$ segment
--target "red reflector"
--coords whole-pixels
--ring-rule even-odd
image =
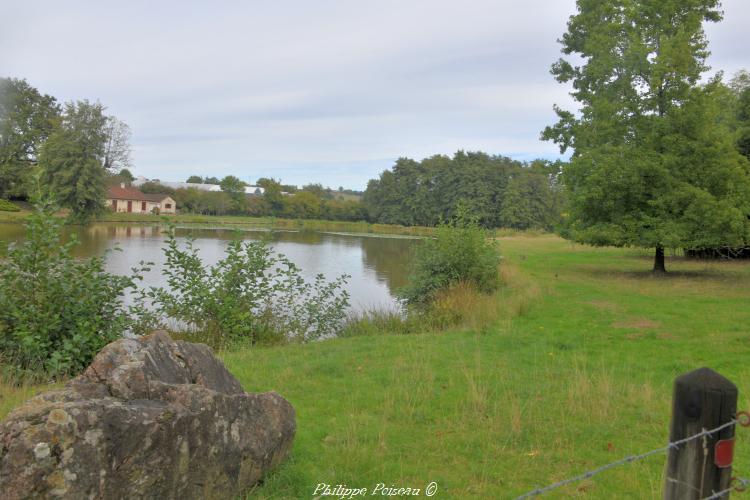
[[[731,467],[733,459],[734,438],[730,439],[718,441],[715,447],[715,455],[714,460],[716,467],[723,468]]]

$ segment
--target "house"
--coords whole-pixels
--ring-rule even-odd
[[[114,212],[137,213],[147,213],[176,214],[176,203],[172,197],[167,194],[145,194],[136,188],[127,186],[123,183],[118,186],[113,186],[109,187],[107,197],[107,204]]]

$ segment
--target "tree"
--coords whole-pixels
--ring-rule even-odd
[[[321,217],[322,203],[320,198],[311,192],[304,190],[288,197],[286,201],[284,209],[284,213],[285,217],[294,218],[313,219]]]
[[[224,177],[221,181],[220,185],[223,192],[228,194],[232,201],[232,211],[236,213],[241,213],[244,207],[245,195],[244,188],[246,184],[237,177],[229,175]]]
[[[578,13],[571,17],[561,41],[563,54],[577,54],[583,62],[579,67],[562,58],[551,69],[559,83],[573,82],[572,96],[580,103],[580,115],[555,108],[560,120],[556,125],[546,128],[541,137],[559,143],[562,152],[572,147],[573,155],[562,176],[569,196],[570,220],[569,234],[578,241],[596,245],[635,246],[655,249],[654,272],[665,272],[664,249],[732,245],[747,241],[749,232],[747,215],[750,201],[750,178],[748,162],[736,151],[732,135],[721,122],[715,81],[702,87],[697,84],[706,70],[707,44],[702,23],[720,21],[719,0],[617,0],[612,2],[577,0]]]
[[[140,191],[146,194],[168,194],[171,196],[175,195],[176,190],[167,186],[161,184],[157,181],[149,181],[145,182],[138,187]]]
[[[222,191],[232,194],[240,193],[244,193],[244,189],[245,183],[235,176],[230,175],[225,177],[221,180],[220,184]]]
[[[74,103],[66,103],[61,125],[48,138],[41,151],[39,162],[43,170],[47,183],[61,206],[69,208],[73,218],[82,221],[104,210],[106,172],[101,162],[107,138],[104,129],[107,119],[103,113],[103,106],[98,103],[92,104],[85,100]]]
[[[203,178],[199,176],[195,175],[191,175],[187,180],[186,182],[189,183],[203,184],[204,182]]]
[[[317,197],[321,199],[331,199],[330,188],[325,188],[319,183],[311,183],[303,186],[302,191],[311,193]]]
[[[23,80],[8,78],[0,78],[0,198],[15,197],[26,197],[33,168],[37,163],[40,149],[43,143],[52,132],[59,118],[60,108],[54,97],[43,94]]]
[[[501,202],[500,215],[502,226],[522,230],[533,229],[554,230],[559,221],[560,207],[559,197],[554,193],[548,177],[541,173],[527,169],[516,174],[509,180]]]
[[[203,181],[203,183],[208,184],[215,185],[219,185],[220,183],[219,179],[215,177],[206,177]]]
[[[119,173],[118,175],[122,178],[126,180],[127,182],[131,182],[135,180],[135,178],[131,172],[127,168],[123,168]]]
[[[107,116],[104,126],[103,132],[105,136],[105,141],[102,162],[105,169],[110,172],[129,168],[131,165],[131,149],[129,144],[131,133],[129,126],[127,124],[113,116]]]
[[[281,185],[279,182],[273,179],[261,178],[259,178],[256,184],[264,188],[263,198],[272,215],[279,215],[284,209],[284,202]]]
[[[500,156],[492,156],[485,153],[458,151],[452,158],[444,155],[437,155],[418,161],[406,158],[398,159],[392,169],[384,171],[378,179],[371,180],[362,198],[362,203],[367,209],[370,220],[383,223],[434,226],[455,217],[460,204],[470,212],[482,227],[499,227],[505,223],[501,216],[502,205],[509,180],[514,176],[528,169],[526,164]],[[551,200],[544,200],[547,206],[558,206]],[[543,193],[553,195],[551,191]]]

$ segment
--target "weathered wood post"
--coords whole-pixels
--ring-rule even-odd
[[[735,430],[734,426],[730,426],[714,434],[692,440],[676,449],[671,449],[668,454],[664,493],[664,500],[699,500],[729,487],[731,476],[731,454]],[[736,415],[737,389],[733,383],[709,368],[701,368],[678,377],[675,381],[674,386],[672,419],[670,431],[670,442],[674,442],[720,426],[734,419]],[[721,452],[716,456],[716,444],[725,440],[733,441],[721,443]],[[721,499],[729,498],[728,494]]]

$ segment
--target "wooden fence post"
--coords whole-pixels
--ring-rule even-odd
[[[678,377],[674,383],[673,407],[670,434],[670,442],[674,442],[720,426],[736,418],[737,388],[733,383],[709,368],[701,368]],[[734,439],[735,426],[730,426],[717,433],[690,441],[675,449],[671,449],[668,454],[664,492],[664,500],[699,500],[729,487],[731,476],[731,462],[728,467],[721,468],[716,465],[715,449],[718,441]],[[729,498],[728,493],[722,500]]]

